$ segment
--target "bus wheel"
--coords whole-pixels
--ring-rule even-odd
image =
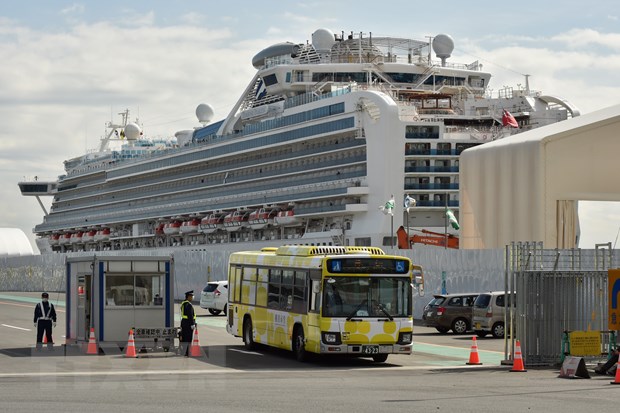
[[[252,323],[250,317],[246,317],[244,321],[243,328],[243,339],[246,350],[253,350],[254,348],[253,332]]]
[[[302,362],[306,360],[307,354],[305,348],[305,339],[303,329],[302,327],[296,327],[293,339],[292,347],[297,361]]]
[[[388,356],[388,354],[387,353],[383,353],[381,354],[377,354],[373,356],[372,357],[375,362],[384,362],[387,360]]]

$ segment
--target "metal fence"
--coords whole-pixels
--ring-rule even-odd
[[[587,251],[578,249],[566,250],[544,250],[541,243],[514,243],[506,247],[506,273],[505,288],[516,293],[516,306],[510,308],[506,321],[510,320],[505,348],[505,359],[509,362],[514,351],[516,340],[520,341],[521,349],[526,365],[558,365],[563,358],[563,337],[565,331],[604,331],[608,329],[607,318],[607,269],[619,266],[610,244]]]

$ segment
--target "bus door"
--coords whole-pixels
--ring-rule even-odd
[[[309,280],[309,290],[308,294],[309,298],[308,313],[308,330],[306,333],[308,341],[317,343],[317,347],[316,351],[318,353],[321,339],[320,312],[322,299],[321,298],[321,291],[322,293],[320,275],[319,273],[319,278]]]
[[[78,341],[88,341],[90,335],[91,319],[91,283],[92,275],[87,273],[88,274],[79,274],[77,278],[77,322],[76,337]]]
[[[228,325],[232,333],[236,335],[242,336],[243,332],[239,330],[240,325],[239,322],[239,310],[241,289],[242,271],[242,267],[235,267],[231,266],[229,270],[229,305],[227,306],[228,312]]]

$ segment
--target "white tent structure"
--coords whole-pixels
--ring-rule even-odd
[[[25,233],[21,229],[15,228],[0,228],[0,257],[10,257],[17,256],[34,255],[32,246]]]
[[[601,201],[620,201],[620,181],[618,177],[620,153],[620,104],[611,107],[465,150],[460,157],[460,247],[468,249],[502,248],[514,241],[542,241],[545,248],[575,248],[579,234],[578,200]]]

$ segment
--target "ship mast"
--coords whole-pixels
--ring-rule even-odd
[[[99,152],[104,152],[107,148],[110,140],[118,140],[118,135],[113,139],[112,139],[112,135],[119,129],[124,129],[127,123],[129,116],[129,109],[125,109],[125,111],[117,113],[121,116],[122,120],[121,124],[115,124],[111,121],[106,124],[106,128],[108,131],[107,136],[101,138],[101,140],[99,148]]]

